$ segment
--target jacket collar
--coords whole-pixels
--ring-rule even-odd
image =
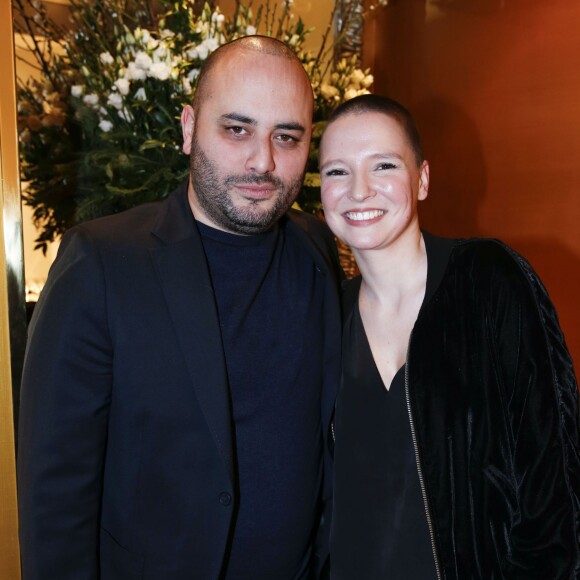
[[[165,300],[195,393],[217,447],[222,457],[231,481],[234,482],[234,459],[231,409],[226,369],[217,310],[208,267],[201,240],[187,198],[187,182],[172,194],[162,206],[162,210],[152,233],[161,243],[151,254]]]

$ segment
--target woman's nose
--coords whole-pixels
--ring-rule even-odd
[[[349,198],[355,201],[360,202],[377,195],[371,183],[366,177],[362,176],[356,176],[352,184],[352,187],[349,192]]]

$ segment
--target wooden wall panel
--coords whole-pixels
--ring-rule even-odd
[[[1,2],[0,7],[0,66],[3,78],[0,84],[0,213],[2,217],[0,221],[0,578],[14,580],[20,579],[20,567],[16,499],[15,454],[12,387],[19,379],[20,355],[24,333],[19,337],[15,336],[20,317],[19,310],[24,314],[24,297],[22,263],[22,246],[16,124],[16,108],[14,76],[14,54],[12,34],[11,2]],[[21,291],[20,300],[13,298],[19,287]]]
[[[389,8],[375,11],[367,22],[364,60],[376,75],[375,92],[387,94],[404,102],[417,117],[431,167],[431,193],[421,208],[423,224],[434,232],[446,235],[483,235],[502,238],[526,256],[540,274],[558,310],[565,335],[576,364],[580,369],[580,190],[580,68],[576,59],[580,52],[580,2],[576,0],[502,0],[456,0],[454,8],[443,9],[433,0],[394,1]]]

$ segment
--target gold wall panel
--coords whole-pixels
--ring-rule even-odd
[[[16,349],[11,347],[11,340],[16,338],[11,329],[14,312],[19,310],[18,303],[24,304],[23,300],[16,300],[15,311],[10,310],[11,298],[20,286],[23,292],[23,275],[20,198],[18,171],[18,148],[16,122],[16,104],[14,74],[14,50],[12,26],[11,3],[3,0],[0,4],[0,68],[2,72],[2,81],[0,85],[0,204],[2,215],[0,222],[0,509],[0,579],[20,580],[20,570],[16,498],[13,404],[12,390],[14,365],[12,361]],[[23,336],[17,341],[22,344]]]

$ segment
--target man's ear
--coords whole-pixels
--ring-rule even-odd
[[[183,142],[182,150],[186,155],[190,155],[191,151],[195,122],[195,113],[193,109],[190,105],[186,105],[183,109],[181,116],[181,122]]]
[[[422,200],[426,199],[428,195],[429,181],[429,165],[427,161],[423,161],[420,171],[420,180],[418,196],[418,200]]]

